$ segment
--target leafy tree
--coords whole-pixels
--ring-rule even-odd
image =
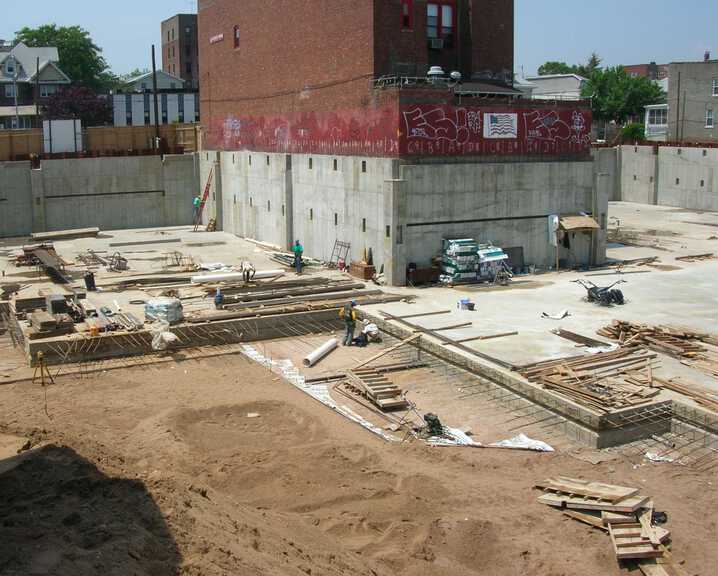
[[[576,73],[576,66],[571,66],[564,62],[554,61],[548,61],[538,68],[538,74],[541,76],[547,75],[564,74],[569,74]]]
[[[68,86],[54,94],[49,98],[44,111],[44,117],[48,119],[68,119],[79,118],[84,126],[98,126],[112,124],[113,116],[111,101],[105,95],[98,95],[88,87],[80,86]]]
[[[595,70],[599,69],[602,61],[598,54],[594,52],[590,56],[588,61],[584,64],[570,65],[564,62],[554,61],[549,61],[542,65],[538,70],[538,75],[569,74],[577,74],[588,78]]]
[[[629,143],[641,142],[645,140],[645,128],[643,124],[639,123],[629,123],[622,128],[620,134],[621,141]]]
[[[594,118],[623,124],[632,117],[637,118],[643,115],[645,106],[665,101],[665,94],[658,84],[644,77],[630,77],[622,66],[612,67],[613,68],[595,69],[582,89],[582,97],[591,99]]]
[[[73,82],[97,91],[109,88],[115,80],[102,54],[102,50],[93,41],[88,32],[79,26],[59,27],[53,23],[35,28],[25,27],[16,33],[15,42],[22,42],[31,47],[54,46],[58,48],[60,61],[59,66],[70,78]]]

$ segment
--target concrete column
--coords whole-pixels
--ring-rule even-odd
[[[293,210],[293,184],[292,161],[292,155],[288,154],[285,156],[284,193],[283,201],[284,207],[284,248],[290,249],[294,241]]]
[[[390,227],[389,239],[384,235],[383,257],[385,277],[388,285],[397,286],[404,286],[406,282],[406,238],[407,234],[406,227],[407,202],[406,198],[407,190],[406,181],[399,178],[399,161],[394,161],[393,171],[395,178],[387,180],[383,184],[384,200],[384,224]]]
[[[38,232],[43,232],[47,230],[45,204],[44,177],[42,167],[38,169],[31,169],[30,173],[32,196],[32,229],[33,233]]]

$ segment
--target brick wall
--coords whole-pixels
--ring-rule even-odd
[[[471,23],[472,37],[472,68],[474,78],[481,80],[495,78],[512,81],[513,77],[514,57],[514,0],[470,0],[472,15]]]

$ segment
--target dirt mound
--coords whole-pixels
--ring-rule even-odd
[[[23,456],[18,465],[0,476],[0,510],[4,511],[0,530],[0,567],[4,574],[173,574],[179,565],[180,556],[160,511],[142,483],[132,480],[108,478],[93,465],[68,447],[47,446]]]

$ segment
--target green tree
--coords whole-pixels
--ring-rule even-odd
[[[658,84],[644,77],[630,77],[622,66],[612,68],[596,69],[582,88],[582,97],[591,99],[594,118],[623,124],[631,118],[639,118],[643,116],[645,106],[665,101],[665,94]]]
[[[599,69],[601,64],[602,60],[596,52],[593,52],[589,58],[586,64],[581,64],[576,67],[577,71],[576,73],[586,78],[590,78],[595,71]]]
[[[622,128],[620,134],[621,141],[628,143],[640,142],[645,140],[645,128],[643,124],[639,123],[629,123]]]
[[[60,61],[59,66],[71,79],[75,83],[97,91],[107,89],[113,85],[116,80],[102,54],[102,49],[94,43],[88,32],[79,26],[59,27],[53,23],[35,28],[25,27],[16,33],[15,42],[22,42],[31,47],[54,46],[58,48]]]
[[[538,74],[541,76],[547,75],[562,74],[569,74],[576,73],[576,66],[571,66],[564,62],[554,61],[548,61],[538,68]]]

